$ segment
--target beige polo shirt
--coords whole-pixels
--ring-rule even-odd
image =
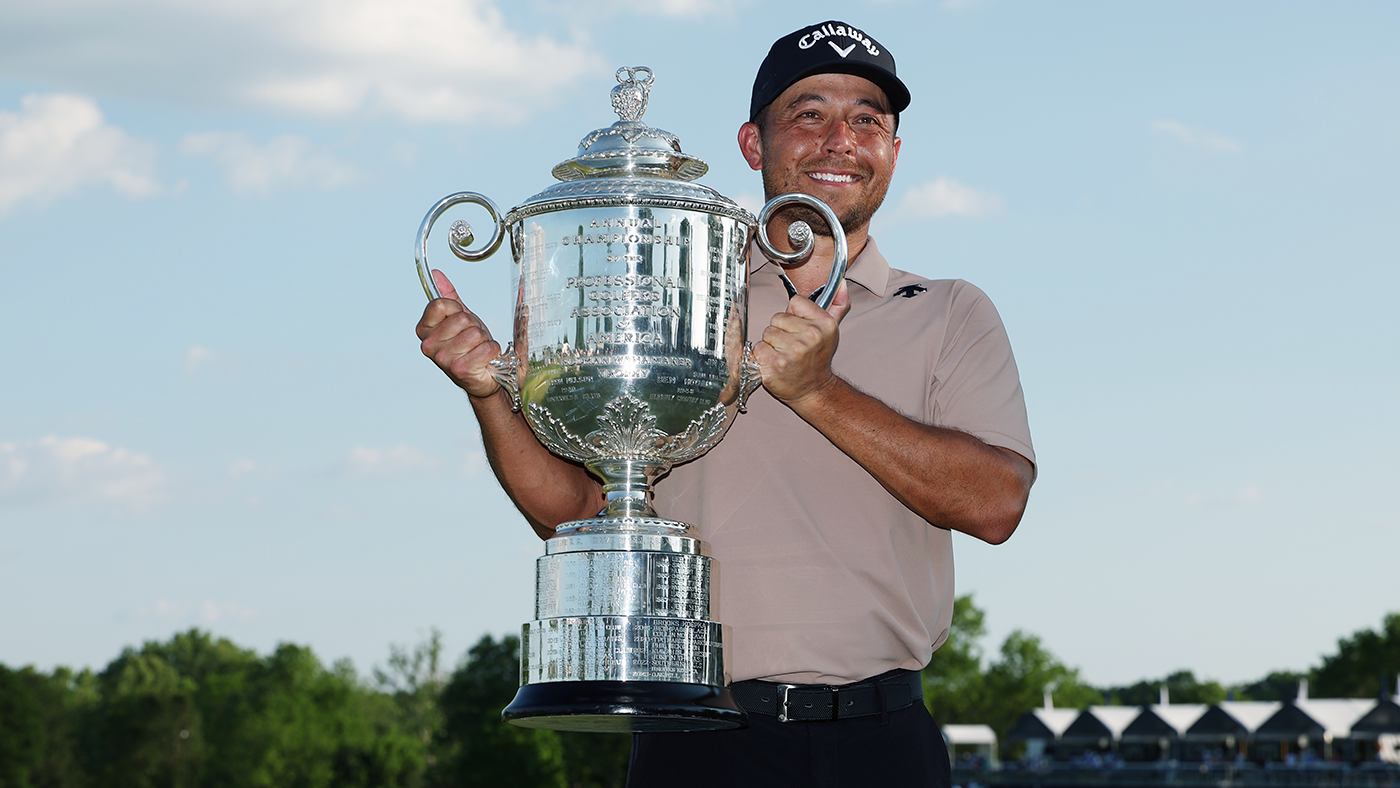
[[[756,678],[797,683],[850,683],[896,668],[920,669],[947,637],[955,595],[951,533],[922,519],[889,494],[872,476],[761,387],[720,443],[700,459],[675,468],[654,487],[657,513],[695,524],[718,565],[716,619],[726,625],[725,658],[732,681]],[[852,308],[843,321],[833,369],[840,376],[909,417],[928,424],[955,427],[1034,460],[1021,386],[1006,332],[992,303],[978,288],[960,280],[930,280],[890,268],[872,239],[847,271]],[[788,298],[777,267],[754,250],[750,271],[749,339],[758,342],[772,315],[785,310]]]

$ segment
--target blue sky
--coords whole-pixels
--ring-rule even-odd
[[[410,249],[421,216],[445,193],[475,189],[510,207],[543,189],[586,132],[613,122],[606,94],[620,65],[650,65],[657,77],[646,121],[671,131],[711,166],[704,183],[753,208],[762,190],[734,144],[754,72],[771,41],[805,23],[842,17],[893,51],[914,101],[902,118],[900,166],[872,232],[895,265],[927,276],[970,279],[989,293],[1004,315],[1022,371],[1041,472],[1020,531],[999,548],[958,538],[958,586],[989,612],[990,650],[1014,627],[1031,631],[1093,683],[1129,682],[1183,668],[1229,683],[1312,665],[1342,637],[1399,609],[1400,516],[1395,511],[1400,263],[1400,47],[1400,7],[1389,3],[907,1],[785,4],[738,0],[665,0],[651,4],[405,0],[324,1],[18,0],[0,6],[0,653],[3,664],[103,666],[124,647],[197,626],[263,651],[284,640],[311,645],[324,660],[348,657],[363,671],[438,626],[454,658],[484,633],[509,634],[531,615],[533,563],[542,548],[493,482],[466,402],[418,352],[412,329],[423,304]],[[508,326],[507,261],[461,264],[442,251],[437,259],[499,334]]]

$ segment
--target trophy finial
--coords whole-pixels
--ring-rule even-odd
[[[611,100],[613,108],[623,122],[638,122],[646,110],[649,92],[654,79],[651,69],[645,66],[637,67],[622,67],[615,73],[619,84],[611,89]],[[637,76],[644,73],[644,79]]]
[[[611,103],[620,120],[607,127],[594,130],[580,141],[577,156],[554,167],[553,175],[562,182],[584,178],[641,177],[690,181],[703,175],[709,169],[701,159],[682,152],[679,139],[668,131],[649,126],[640,120],[647,108],[650,90],[654,82],[653,72],[648,66],[620,67],[616,72],[617,85],[611,88]]]

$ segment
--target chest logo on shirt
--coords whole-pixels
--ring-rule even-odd
[[[927,288],[919,284],[912,284],[903,286],[897,289],[893,295],[906,298],[912,298],[919,294],[927,291]]]

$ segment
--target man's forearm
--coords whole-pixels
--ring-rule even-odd
[[[902,503],[934,525],[963,532],[993,544],[1004,542],[1014,532],[1024,512],[1035,473],[1031,462],[1014,451],[989,445],[972,435],[957,430],[918,423],[834,375],[829,384],[790,404],[794,411],[866,470]]]
[[[553,535],[559,523],[595,515],[605,503],[601,485],[582,467],[554,455],[538,441],[521,414],[511,410],[509,397],[503,389],[498,389],[492,396],[481,398],[469,396],[481,429],[487,457],[493,471],[506,492],[540,537],[546,539]]]

